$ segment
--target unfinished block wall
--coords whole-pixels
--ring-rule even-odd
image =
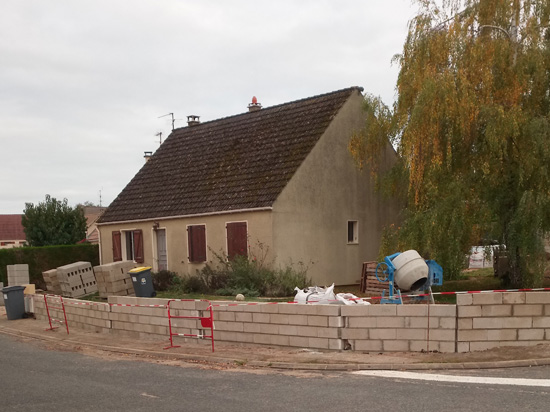
[[[456,305],[371,305],[367,306],[341,306],[341,315],[345,322],[340,336],[347,341],[353,350],[372,352],[412,351],[416,352],[425,351],[455,352],[456,326]]]
[[[523,346],[534,345],[550,342],[550,292],[501,292],[499,293],[485,293],[461,295],[457,296],[458,315],[457,320],[457,352],[463,352],[475,351],[504,346]]]

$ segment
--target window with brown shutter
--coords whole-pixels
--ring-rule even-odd
[[[122,261],[122,257],[121,238],[121,232],[119,231],[113,231],[112,234],[112,240],[113,260],[114,262],[121,261]]]
[[[188,257],[190,262],[195,263],[206,262],[206,232],[205,225],[191,225],[187,227],[188,233]]]
[[[143,244],[143,234],[142,230],[134,230],[133,232],[134,260],[138,263],[143,263],[144,261]]]
[[[234,222],[226,224],[227,236],[227,252],[229,261],[238,255],[247,257],[248,241],[247,226],[247,222]]]

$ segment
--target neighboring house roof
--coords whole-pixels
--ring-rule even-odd
[[[25,240],[26,238],[23,226],[22,225],[22,214],[16,214],[14,215],[0,215],[0,240]]]
[[[268,207],[272,205],[293,175],[317,142],[342,106],[354,92],[361,92],[363,88],[354,87],[330,93],[203,123],[174,130],[161,146],[124,189],[99,219],[99,223],[146,219]]]
[[[84,209],[84,213],[87,223],[87,228],[90,229],[97,221],[102,214],[106,209],[106,207],[90,206],[84,206],[83,209]]]

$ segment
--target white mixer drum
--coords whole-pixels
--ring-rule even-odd
[[[394,280],[400,290],[405,291],[415,290],[423,286],[423,285],[427,280],[429,272],[429,268],[424,259],[420,256],[418,252],[414,250],[409,250],[402,253],[393,259],[392,262],[395,268],[394,276]]]

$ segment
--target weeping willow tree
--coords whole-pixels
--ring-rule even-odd
[[[515,286],[535,286],[543,280],[544,240],[550,227],[550,3],[546,0],[521,1],[517,0],[448,0],[440,4],[430,0],[420,0],[418,16],[411,20],[402,53],[394,57],[400,68],[396,89],[398,98],[391,109],[378,98],[367,96],[364,103],[369,117],[365,129],[350,140],[350,150],[359,166],[366,166],[396,192],[402,195],[406,204],[405,215],[401,226],[387,229],[387,239],[395,239],[394,249],[415,248],[441,263],[448,278],[456,277],[464,266],[465,256],[472,245],[482,242],[503,245],[509,260],[508,282]],[[388,138],[397,150],[399,160],[391,172],[383,176],[378,175],[377,154]]]

